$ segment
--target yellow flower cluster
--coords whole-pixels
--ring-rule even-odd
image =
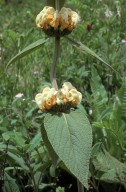
[[[59,12],[52,7],[47,6],[37,15],[36,20],[37,27],[42,28],[45,32],[52,29],[53,30],[61,34],[62,36],[62,33],[65,29],[66,33],[70,32],[69,33],[76,27],[77,23],[81,22],[80,21],[80,18],[78,14],[74,11],[73,11],[69,8],[67,8],[63,7]]]
[[[47,87],[43,89],[42,93],[37,94],[35,98],[35,100],[38,106],[42,111],[46,111],[55,109],[55,107],[66,106],[72,107],[76,107],[78,103],[80,103],[82,99],[82,94],[79,92],[78,92],[76,88],[72,86],[73,85],[69,82],[65,82],[62,86],[62,88],[61,89],[57,91],[53,88],[51,88]]]

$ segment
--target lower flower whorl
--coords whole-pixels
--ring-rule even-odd
[[[64,109],[70,109],[71,107],[75,107],[81,102],[82,98],[82,94],[79,92],[78,92],[76,88],[72,86],[73,85],[69,82],[65,82],[60,90],[57,91],[53,88],[51,88],[47,87],[43,89],[42,93],[38,93],[35,97],[36,104],[37,104],[39,108],[43,111],[51,111],[49,110],[56,111],[62,111]]]

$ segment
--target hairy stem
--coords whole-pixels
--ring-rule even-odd
[[[84,192],[84,186],[79,182],[81,181],[77,180],[78,190],[78,192]]]
[[[59,0],[55,0],[55,8],[58,12],[59,10]]]
[[[58,87],[56,79],[56,69],[58,61],[60,50],[60,36],[57,35],[55,38],[55,48],[54,53],[53,62],[50,75],[50,78],[53,89],[54,87],[57,91],[58,89]],[[55,8],[58,14],[59,8],[59,0],[55,0]]]
[[[55,46],[54,55],[53,62],[51,70],[50,78],[53,89],[54,87],[57,91],[58,89],[58,87],[56,79],[56,68],[58,61],[60,50],[60,38],[61,37],[57,36],[55,38]]]

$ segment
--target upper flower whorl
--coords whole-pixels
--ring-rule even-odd
[[[71,33],[71,32],[76,26],[80,21],[80,16],[74,11],[73,11],[69,8],[67,8],[63,7],[59,12],[52,7],[47,6],[37,15],[36,19],[36,23],[37,27],[42,29],[43,31],[49,35],[54,36],[58,33],[61,36]]]

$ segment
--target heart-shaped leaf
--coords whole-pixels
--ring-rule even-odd
[[[76,176],[79,181],[87,188],[88,188],[88,181],[89,163],[92,141],[92,130],[89,122],[87,118],[85,113],[81,110],[75,109],[77,110],[72,110],[68,113],[64,113],[54,114],[48,113],[45,115],[44,124],[47,134],[49,140],[52,145],[53,148],[59,157],[64,163],[69,170],[70,170],[72,174]]]

